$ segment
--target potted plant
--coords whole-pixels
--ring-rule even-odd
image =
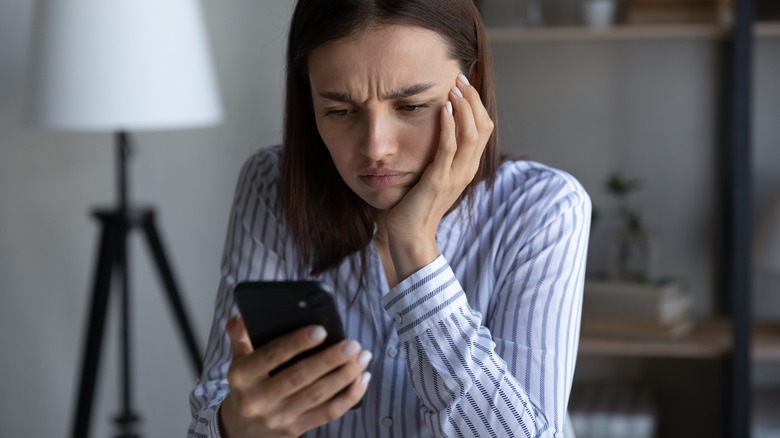
[[[625,178],[620,172],[612,172],[605,182],[605,188],[607,192],[616,202],[616,216],[620,225],[611,236],[610,249],[610,277],[617,280],[646,282],[652,279],[655,258],[656,246],[654,236],[644,225],[640,211],[630,204],[630,195],[642,187],[641,180]]]

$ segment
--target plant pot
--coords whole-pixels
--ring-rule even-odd
[[[621,230],[613,234],[610,246],[610,276],[613,280],[646,282],[655,278],[655,263],[657,254],[657,241],[653,234],[648,231],[635,231]]]
[[[617,0],[583,0],[583,10],[584,22],[588,27],[597,28],[605,28],[614,25],[617,6]]]

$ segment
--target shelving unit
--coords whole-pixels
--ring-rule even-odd
[[[722,358],[728,354],[732,347],[731,332],[731,325],[727,319],[723,318],[701,320],[689,335],[677,340],[644,339],[640,338],[627,339],[617,334],[611,337],[605,336],[593,337],[585,336],[581,337],[579,350],[580,354],[622,357],[640,357],[694,359],[717,359]],[[753,326],[751,356],[752,360],[773,361],[780,361],[780,323],[758,323]]]
[[[758,323],[753,325],[752,340],[752,351],[751,356],[754,361],[773,361],[780,362],[780,323]]]
[[[527,28],[488,28],[488,36],[491,42],[496,43],[552,42],[581,41],[625,41],[648,40],[699,39],[726,40],[731,33],[731,28],[723,25],[709,24],[691,24],[687,25],[619,25],[601,29],[581,26],[558,26]],[[754,36],[759,37],[780,37],[780,22],[765,22],[754,25]]]
[[[579,353],[586,356],[606,356],[618,358],[681,359],[686,362],[712,361],[718,371],[714,375],[721,392],[722,411],[726,416],[718,426],[724,436],[749,436],[751,421],[751,364],[756,361],[780,362],[780,323],[755,323],[750,312],[751,301],[750,238],[752,223],[750,199],[752,195],[750,160],[752,147],[750,135],[750,105],[752,89],[752,51],[755,40],[780,37],[780,22],[754,22],[754,12],[751,0],[734,0],[734,26],[711,24],[664,25],[617,25],[602,30],[580,26],[556,26],[532,28],[490,28],[487,33],[491,43],[507,44],[587,42],[680,41],[710,40],[723,45],[726,60],[724,104],[729,113],[723,115],[726,128],[724,144],[717,154],[723,156],[718,163],[718,173],[726,179],[722,213],[727,218],[719,231],[725,237],[720,259],[722,271],[718,282],[724,285],[719,301],[722,316],[701,321],[690,335],[678,340],[636,339],[582,336]]]

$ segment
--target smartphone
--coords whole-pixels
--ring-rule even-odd
[[[300,360],[321,351],[345,338],[341,320],[332,297],[334,292],[327,284],[316,281],[252,281],[238,283],[234,290],[234,295],[253,347],[257,348],[270,341],[304,326],[317,324],[323,326],[327,332],[326,340],[317,346],[298,355],[270,372],[270,376]]]

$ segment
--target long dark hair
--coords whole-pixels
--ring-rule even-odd
[[[311,267],[311,273],[316,274],[336,266],[350,254],[360,250],[365,263],[365,249],[372,239],[375,224],[374,210],[355,194],[341,178],[317,129],[313,110],[307,63],[310,54],[323,43],[342,38],[371,26],[393,24],[417,26],[436,32],[448,42],[451,58],[460,62],[460,67],[480,94],[482,101],[493,121],[497,122],[493,80],[493,68],[487,39],[481,18],[473,0],[299,0],[294,11],[288,38],[283,145],[283,166],[279,190],[286,223],[303,258],[304,266]],[[478,172],[461,197],[469,196],[477,184],[484,181],[492,185],[500,159],[495,129],[483,154]]]

